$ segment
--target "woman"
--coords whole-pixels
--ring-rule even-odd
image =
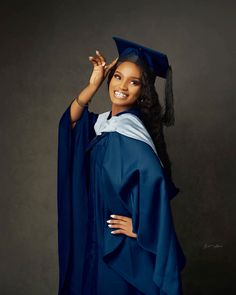
[[[93,64],[93,71],[88,85],[69,106],[61,118],[59,128],[58,163],[58,231],[60,278],[59,285],[59,295],[106,295],[111,294],[118,295],[178,295],[182,294],[180,273],[185,264],[185,257],[177,239],[171,213],[170,201],[179,191],[172,182],[170,166],[162,131],[163,124],[169,125],[174,123],[172,93],[170,85],[171,69],[166,56],[160,53],[120,38],[114,38],[120,56],[107,66],[104,56],[97,51],[96,56],[88,57]],[[108,74],[108,88],[113,110],[98,115],[88,110],[88,104]],[[165,112],[163,113],[154,84],[156,76],[167,77]]]

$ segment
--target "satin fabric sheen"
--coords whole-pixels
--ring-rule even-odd
[[[58,295],[142,295],[182,295],[181,273],[186,263],[186,259],[177,238],[174,227],[170,204],[170,200],[178,194],[179,190],[168,177],[157,156],[149,145],[142,141],[128,137],[117,132],[104,132],[97,136],[93,127],[99,115],[91,112],[85,107],[81,117],[72,130],[70,126],[70,105],[60,119],[58,138],[58,237],[59,271],[59,286]],[[131,217],[133,224],[133,230],[137,235],[137,239],[121,234],[111,234],[112,229],[107,226],[107,220],[111,219],[110,214],[116,214]],[[137,116],[136,110],[128,110]],[[124,112],[117,114],[121,116]]]

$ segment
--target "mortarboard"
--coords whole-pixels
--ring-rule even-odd
[[[115,41],[119,56],[118,61],[122,61],[129,60],[135,63],[139,63],[140,61],[145,64],[148,68],[150,72],[150,78],[154,84],[156,76],[166,79],[165,92],[165,112],[163,116],[163,123],[167,126],[174,125],[174,113],[173,102],[172,79],[172,70],[169,64],[168,59],[166,54],[160,52],[143,46],[137,43],[133,42],[117,37],[112,37]]]
[[[166,55],[162,53],[133,42],[122,39],[117,37],[113,37],[114,41],[115,40],[119,55],[119,58],[122,59],[129,57],[134,57],[143,59],[153,73],[157,76],[164,78],[166,78],[167,73],[169,66],[168,59]]]

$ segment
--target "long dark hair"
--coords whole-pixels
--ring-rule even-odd
[[[139,109],[143,123],[146,128],[152,139],[158,154],[164,166],[166,172],[172,180],[171,162],[167,152],[166,142],[165,142],[163,130],[164,114],[164,110],[160,103],[158,94],[154,84],[155,78],[152,73],[144,63],[140,62],[134,62],[142,69],[141,85],[142,83],[141,93],[139,97],[136,101],[134,106]],[[110,70],[108,76],[107,82],[108,88],[111,80],[115,72],[117,67],[123,62],[118,60],[114,66]]]

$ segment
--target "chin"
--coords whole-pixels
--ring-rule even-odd
[[[133,104],[133,102],[131,102],[128,100],[121,100],[116,98],[112,98],[111,100],[112,104],[119,106],[122,106],[127,107]]]
[[[134,104],[135,100],[131,99],[130,98],[129,96],[125,98],[124,99],[115,97],[113,93],[111,96],[110,94],[110,99],[113,104],[121,106],[128,106]]]

